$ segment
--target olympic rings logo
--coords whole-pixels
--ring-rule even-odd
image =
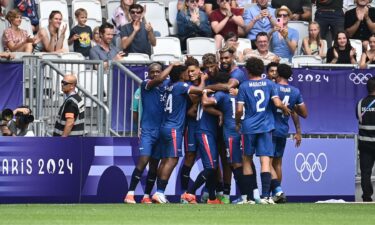
[[[310,153],[305,157],[303,153],[298,153],[295,158],[295,167],[296,171],[300,174],[301,179],[305,182],[307,182],[312,178],[315,182],[319,182],[321,180],[322,176],[326,171],[328,166],[328,162],[327,157],[325,153],[321,153],[316,157],[315,153]]]
[[[363,85],[367,84],[367,82],[372,76],[372,74],[368,73],[364,74],[360,73],[356,74],[357,73],[351,73],[349,76],[349,78],[353,83],[357,85],[360,84],[365,84]]]

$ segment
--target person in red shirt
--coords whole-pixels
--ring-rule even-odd
[[[240,10],[233,8],[231,8],[230,4],[230,0],[217,0],[218,4],[219,4],[219,8],[213,11],[210,15],[211,26],[214,33],[214,36],[217,50],[218,48],[219,50],[222,46],[223,37],[228,33],[231,32],[235,33],[238,37],[240,29],[240,33],[244,33],[243,26],[244,28],[244,21],[241,14]]]

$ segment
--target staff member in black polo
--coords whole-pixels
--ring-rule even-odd
[[[368,96],[360,100],[357,105],[356,115],[359,121],[358,145],[361,175],[361,185],[363,193],[362,198],[364,202],[372,202],[373,188],[371,180],[371,175],[375,160],[375,77],[373,77],[368,80],[367,84]]]
[[[77,82],[77,78],[71,74],[66,74],[61,82],[61,88],[65,95],[65,99],[63,105],[60,107],[55,125],[54,130],[53,136],[60,136],[64,137],[71,136],[84,136],[84,113],[85,107],[84,103],[82,99],[75,91],[76,86]]]

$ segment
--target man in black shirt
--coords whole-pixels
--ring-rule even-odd
[[[358,145],[360,167],[361,173],[361,185],[363,193],[362,198],[364,202],[368,202],[372,201],[373,189],[371,178],[372,170],[374,165],[375,159],[375,77],[371,77],[367,82],[368,96],[360,100],[358,104],[357,103],[356,115],[359,122]]]
[[[370,0],[357,0],[357,7],[350,10],[345,13],[345,29],[348,34],[349,38],[362,40],[363,45],[367,47],[369,38],[371,34],[375,32],[375,8],[369,8],[368,5],[370,2]]]

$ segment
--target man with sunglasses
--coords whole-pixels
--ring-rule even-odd
[[[121,45],[124,50],[129,53],[142,53],[146,54],[150,56],[151,54],[151,46],[156,46],[156,39],[154,34],[153,29],[150,23],[146,23],[144,17],[143,19],[144,13],[144,8],[138,4],[134,4],[130,6],[129,10],[132,22],[121,27],[120,35],[121,37]]]
[[[81,97],[75,92],[77,82],[77,78],[72,74],[66,74],[61,82],[61,88],[64,94],[65,99],[64,102],[60,108],[58,113],[56,122],[55,124],[53,136],[60,136],[64,137],[73,136],[84,136],[84,116],[85,106],[83,101]]]

